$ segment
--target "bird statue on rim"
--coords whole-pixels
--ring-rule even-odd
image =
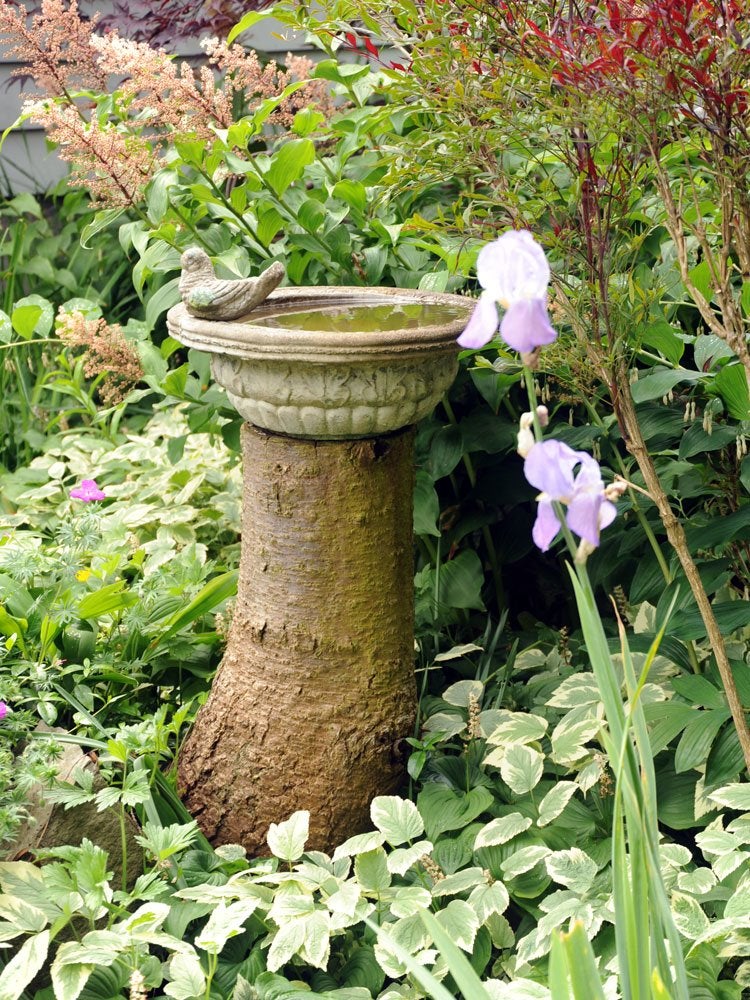
[[[258,277],[234,279],[222,279],[217,277],[212,263],[206,252],[197,247],[191,247],[182,254],[181,260],[182,272],[178,287],[184,304],[191,315],[199,318],[213,320],[233,320],[246,314],[265,300],[284,278],[286,272],[283,263],[275,262]]]

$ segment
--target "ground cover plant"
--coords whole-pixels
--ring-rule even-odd
[[[193,78],[144,43],[90,42],[91,26],[76,20],[77,59],[62,60],[72,89],[50,88],[44,115],[100,202],[83,242],[120,262],[124,246],[142,307],[121,310],[82,257],[69,276],[42,273],[32,250],[47,224],[28,199],[7,204],[10,258],[4,341],[9,426],[23,427],[22,448],[7,434],[0,550],[0,833],[11,843],[38,781],[49,803],[136,816],[141,857],[109,856],[89,838],[0,864],[0,997],[19,1000],[144,998],[419,997],[740,997],[750,983],[750,801],[747,782],[750,466],[745,443],[748,427],[747,115],[748,17],[739,5],[702,0],[661,0],[637,5],[437,2],[360,3],[278,7],[276,15],[307,31],[322,53],[310,85],[258,66],[224,47],[225,82]],[[292,284],[390,284],[479,294],[454,390],[418,429],[415,492],[417,678],[422,693],[403,795],[374,799],[371,828],[326,853],[305,851],[309,816],[280,817],[268,834],[268,858],[248,858],[236,844],[213,849],[180,806],[169,764],[209,684],[231,613],[239,505],[236,420],[199,357],[166,338],[162,313],[174,302],[180,250],[202,244],[225,276],[253,274],[283,258]],[[55,763],[70,738],[96,754],[99,769],[56,780]],[[117,46],[127,81],[112,94],[96,78]],[[47,27],[64,24],[76,5],[45,3]],[[113,155],[101,168],[79,152],[106,140]],[[128,199],[101,204],[129,171]],[[197,127],[197,110],[210,98],[213,127]],[[33,732],[39,721],[64,729],[52,737]],[[77,114],[70,142],[58,123]],[[260,15],[249,11],[233,37]]]

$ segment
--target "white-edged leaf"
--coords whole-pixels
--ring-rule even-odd
[[[548,847],[541,845],[532,845],[515,852],[500,865],[505,878],[512,878],[529,871],[552,852]]]
[[[518,812],[512,812],[505,816],[494,819],[479,830],[474,843],[474,850],[484,847],[496,846],[507,842],[526,830],[533,824],[530,817],[524,816]]]
[[[305,931],[304,920],[292,920],[279,929],[274,936],[267,957],[267,967],[269,972],[275,972],[295,955],[305,942]]]
[[[353,916],[360,898],[360,888],[356,883],[350,881],[341,885],[339,889],[330,895],[326,901],[326,904],[329,910],[334,913],[343,913],[349,916]]]
[[[5,967],[0,974],[0,1000],[17,1000],[44,965],[50,943],[50,933],[48,929],[27,938]]]
[[[591,886],[598,870],[596,863],[590,856],[578,848],[572,848],[567,850],[554,852],[545,858],[545,865],[551,878],[579,895],[586,893]]]
[[[453,900],[436,914],[436,919],[457,945],[465,951],[471,953],[479,926],[479,919],[475,911],[467,902],[460,900]]]
[[[731,783],[709,794],[711,800],[729,808],[741,811],[750,811],[750,783]]]
[[[403,875],[421,858],[425,855],[429,855],[433,849],[433,843],[424,839],[409,847],[394,849],[387,857],[387,865],[389,872],[394,874]]]
[[[467,727],[467,721],[460,716],[456,714],[444,712],[437,712],[426,720],[423,727],[424,731],[444,733],[447,739],[464,731]]]
[[[75,962],[75,954],[78,947],[78,942],[66,942],[60,946],[51,967],[51,976],[54,993],[56,1000],[76,1000],[95,968],[94,964],[79,964]]]
[[[523,744],[535,742],[542,738],[547,731],[548,723],[543,717],[529,713],[502,711],[503,719],[488,737],[487,743],[494,745],[508,746],[512,744]]]
[[[298,860],[304,852],[304,848],[309,835],[309,825],[310,813],[305,810],[295,812],[288,820],[278,824],[271,823],[267,836],[267,841],[272,854],[282,860],[290,862]]]
[[[697,901],[691,896],[678,892],[673,892],[670,900],[672,912],[675,924],[679,932],[691,941],[695,940],[708,930],[710,925],[709,919]]]
[[[396,847],[403,843],[413,840],[421,836],[424,831],[424,824],[415,804],[408,800],[395,796],[377,796],[371,803],[370,813],[373,823],[384,835],[389,844]]]
[[[212,912],[207,923],[195,939],[196,946],[212,954],[219,954],[225,946],[227,940],[242,933],[244,929],[244,923],[255,910],[260,902],[257,898],[249,900],[239,900],[228,905],[221,900]]]
[[[383,893],[382,899],[388,902],[389,908],[394,917],[400,918],[410,916],[421,910],[427,909],[431,905],[432,899],[431,893],[426,888],[419,886],[396,886]]]
[[[432,889],[432,895],[438,897],[458,894],[486,882],[486,877],[483,870],[478,867],[471,867],[455,873],[437,881]]]
[[[500,768],[502,778],[515,794],[520,795],[527,793],[535,787],[541,778],[544,764],[544,755],[532,748],[523,744],[516,744],[508,748]]]
[[[472,652],[483,651],[484,648],[474,643],[469,643],[452,647],[450,650],[437,654],[434,658],[434,662],[444,662],[459,658]],[[456,704],[454,701],[450,703]],[[472,682],[475,683],[482,683],[480,682]]]
[[[204,996],[206,988],[206,977],[196,954],[174,954],[168,965],[169,982],[162,988],[165,994],[172,997],[176,1000],[193,1000]]]
[[[330,915],[327,911],[317,910],[303,920],[304,928],[304,940],[300,952],[301,957],[315,967],[324,970],[328,963],[330,956]]]
[[[335,862],[341,858],[354,856],[371,851],[381,846],[385,841],[385,835],[379,831],[371,831],[366,833],[360,834],[349,838],[336,848],[331,859]]]
[[[589,673],[578,673],[564,679],[556,688],[553,695],[546,702],[546,706],[568,709],[573,709],[588,704],[598,704],[601,700],[601,696],[593,675]]]
[[[544,796],[539,805],[539,815],[537,821],[538,827],[547,825],[559,816],[565,808],[579,786],[574,781],[561,781]]]
[[[484,690],[484,684],[478,680],[461,680],[449,686],[442,695],[442,700],[453,706],[464,708],[468,708],[473,696],[477,703],[481,700]]]
[[[502,914],[507,908],[509,904],[509,894],[503,883],[495,880],[491,885],[485,884],[477,885],[470,894],[468,901],[477,914],[480,924],[484,924],[492,914]]]
[[[558,723],[551,736],[552,750],[551,757],[557,763],[570,764],[590,754],[590,749],[585,745],[599,734],[602,723],[595,717],[579,718],[577,711],[573,710]]]

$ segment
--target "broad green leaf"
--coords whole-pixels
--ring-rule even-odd
[[[539,813],[537,821],[539,827],[547,825],[559,816],[575,793],[578,787],[574,781],[561,781],[547,793],[539,804]]]
[[[266,176],[267,181],[273,189],[277,196],[281,197],[291,184],[301,177],[305,169],[315,158],[315,150],[314,143],[307,137],[285,141],[279,150],[273,154]]]
[[[748,390],[748,378],[744,366],[738,363],[725,366],[718,371],[713,382],[713,388],[722,398],[729,413],[738,420],[743,421],[750,419],[750,394]]]
[[[30,340],[42,315],[42,309],[37,305],[26,304],[28,305],[16,306],[11,315],[11,320],[13,328],[18,335],[25,340]]]
[[[702,373],[681,369],[662,369],[654,368],[650,373],[640,377],[631,387],[631,392],[635,403],[641,403],[649,400],[658,399],[666,395],[677,385],[682,382],[694,382],[706,377]]]
[[[678,364],[684,352],[684,343],[677,335],[674,328],[665,321],[659,321],[648,327],[642,335],[642,342],[648,346],[656,348],[666,360],[673,364]]]
[[[438,604],[442,607],[485,610],[481,596],[481,592],[484,582],[484,575],[480,558],[474,550],[465,549],[454,558],[440,565],[439,570],[438,595]]]
[[[549,874],[553,880],[565,886],[578,895],[584,895],[589,889],[598,871],[596,863],[589,855],[577,848],[573,848],[563,851],[558,851],[545,857],[545,865]]]
[[[434,842],[446,831],[462,829],[467,826],[491,805],[494,800],[492,793],[487,788],[480,786],[472,789],[467,793],[456,792],[444,785],[436,783],[429,783],[418,794],[417,805],[424,822],[428,838]]]
[[[706,763],[711,747],[720,729],[730,717],[730,711],[726,708],[721,709],[703,710],[695,711],[685,727],[675,752],[674,766],[677,773],[700,767]]]
[[[500,771],[503,779],[515,794],[522,795],[532,790],[540,780],[543,772],[544,760],[544,755],[526,745],[516,744],[509,747],[500,766]]]
[[[18,1000],[28,985],[42,968],[46,959],[50,941],[50,933],[48,929],[27,938],[5,967],[0,974],[0,1000]]]
[[[416,474],[414,493],[414,511],[413,516],[414,534],[421,535],[441,536],[437,525],[437,521],[440,513],[439,500],[432,479],[425,470],[419,469]]]
[[[81,619],[93,619],[133,605],[138,602],[138,596],[134,593],[124,590],[125,581],[117,581],[85,596],[78,605],[78,613]]]
[[[291,862],[299,859],[303,853],[305,845],[309,835],[309,821],[310,815],[308,811],[296,811],[288,820],[279,824],[271,824],[267,836],[267,842],[272,853],[282,860]]]
[[[396,846],[421,836],[425,829],[423,821],[414,803],[396,796],[378,796],[371,802],[370,813],[374,825],[382,832],[389,844]]]
[[[126,211],[122,208],[114,208],[112,209],[105,209],[97,212],[93,220],[82,229],[80,239],[81,246],[85,249],[92,249],[89,241],[100,232],[107,228]]]
[[[256,24],[270,16],[270,12],[264,11],[251,10],[243,15],[238,22],[230,31],[227,37],[227,43],[231,44],[238,36],[256,25]]]
[[[174,954],[169,963],[168,969],[169,981],[163,988],[164,992],[176,1000],[193,1000],[204,996],[206,988],[206,978],[196,954]]]
[[[474,845],[475,850],[485,847],[495,846],[508,842],[531,826],[532,822],[531,818],[515,811],[505,816],[494,819],[484,826],[477,835]]]
[[[214,609],[218,604],[236,595],[238,572],[234,570],[215,577],[206,584],[187,607],[176,613],[167,623],[167,629],[159,638],[160,644],[171,637],[180,630]]]
[[[355,874],[358,882],[365,891],[372,892],[379,892],[388,888],[391,884],[391,875],[387,866],[386,852],[380,847],[371,851],[358,854],[355,859]]]
[[[715,425],[709,435],[700,422],[694,422],[683,435],[678,451],[678,459],[684,460],[705,452],[721,449],[734,442],[737,434],[737,428],[723,424]]]

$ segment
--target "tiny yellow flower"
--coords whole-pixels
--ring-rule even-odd
[[[83,582],[87,581],[91,574],[91,568],[85,568],[76,572],[75,577],[79,582]]]

